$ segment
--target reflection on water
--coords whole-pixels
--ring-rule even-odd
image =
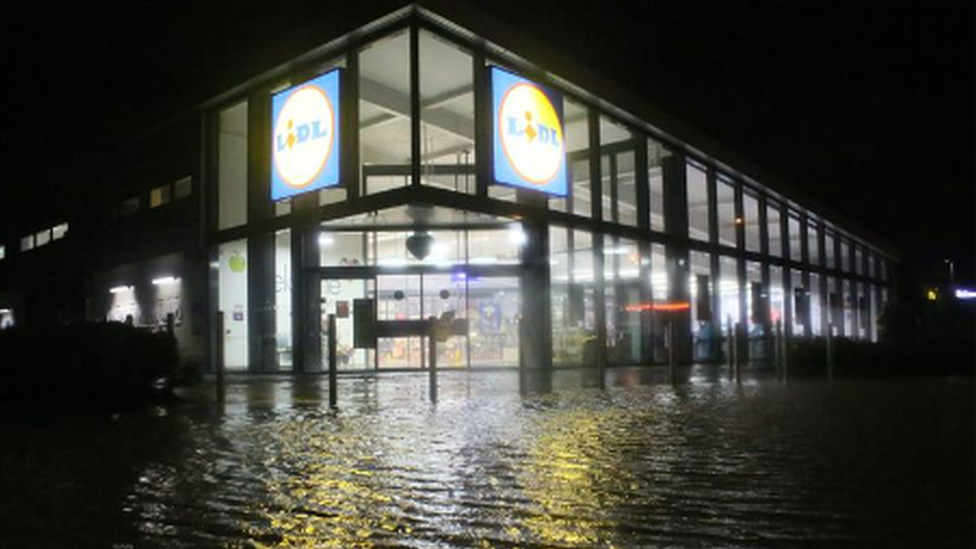
[[[0,547],[334,547],[338,548],[431,547],[785,547],[831,545],[929,547],[935,545],[973,545],[973,380],[820,381],[750,378],[734,385],[720,370],[700,369],[685,372],[677,384],[662,383],[660,370],[611,371],[607,392],[583,387],[594,382],[578,371],[556,377],[554,394],[520,398],[514,373],[443,374],[439,404],[427,403],[425,375],[340,379],[340,411],[328,412],[326,379],[251,379],[232,384],[222,408],[201,400],[189,406],[133,417],[39,425],[3,424],[6,447],[0,459]]]

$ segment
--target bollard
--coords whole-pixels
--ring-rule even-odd
[[[727,331],[726,336],[728,351],[727,355],[729,378],[732,379],[733,373],[735,356],[732,317],[727,315]]]
[[[743,343],[742,338],[742,330],[741,323],[736,323],[734,331],[735,353],[734,364],[734,375],[737,382],[741,381],[740,373],[741,367],[741,347]]]
[[[828,326],[825,343],[826,353],[826,357],[827,375],[829,380],[833,380],[833,326],[831,322]]]
[[[675,380],[675,364],[674,341],[674,319],[669,319],[666,328],[666,338],[668,349],[669,379],[673,384]]]
[[[784,381],[788,378],[789,355],[791,335],[784,330],[784,333],[782,338],[782,350],[781,354],[782,364],[782,377]]]
[[[330,407],[334,409],[337,408],[337,347],[336,318],[335,314],[328,314],[327,327],[328,333],[327,338],[329,390],[329,399]]]
[[[429,362],[428,366],[429,374],[429,395],[431,402],[436,402],[438,397],[437,392],[437,367],[436,346],[435,323],[431,318],[428,338],[429,350]]]
[[[225,398],[225,383],[224,344],[225,332],[224,313],[219,310],[216,317],[216,331],[218,335],[216,342],[215,356],[216,358],[215,365],[215,369],[217,385],[217,398],[218,402],[223,402]]]
[[[782,351],[781,347],[782,343],[782,321],[777,321],[775,325],[774,338],[774,370],[778,377],[781,371]]]

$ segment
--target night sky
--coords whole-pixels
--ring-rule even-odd
[[[972,282],[974,249],[973,2],[740,2],[721,5],[688,3],[506,1],[474,2],[485,10],[635,92],[845,215],[857,220],[901,248],[912,271],[924,278],[936,278],[943,257],[955,258],[958,278]],[[100,152],[243,80],[397,8],[403,2],[357,2],[337,10],[338,2],[295,3],[258,1],[194,3],[133,1],[63,8],[46,4],[40,9],[9,8],[4,36],[6,104],[0,137],[6,170],[0,193],[0,234],[21,230],[59,200],[71,203],[88,182],[77,176],[79,167]]]

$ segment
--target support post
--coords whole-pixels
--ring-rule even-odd
[[[731,315],[727,315],[727,327],[726,336],[728,352],[727,354],[729,378],[731,379],[733,375],[734,364],[736,352],[735,345],[732,319]]]
[[[833,360],[833,323],[828,323],[825,343],[826,353],[826,357],[827,375],[829,380],[833,380],[833,371],[834,367]]]
[[[337,407],[337,348],[336,325],[336,318],[335,314],[329,314],[327,322],[328,337],[327,341],[328,351],[329,398],[330,407],[334,409]]]
[[[431,317],[428,333],[429,357],[428,365],[429,379],[429,395],[431,402],[436,403],[438,398],[437,389],[437,366],[436,345],[435,320]]]
[[[782,321],[778,320],[775,325],[773,348],[774,356],[774,369],[777,376],[780,374],[782,367],[782,340],[783,336],[782,327]]]
[[[224,311],[218,311],[216,317],[216,329],[217,333],[215,355],[215,369],[217,386],[216,391],[218,402],[223,402],[225,398],[225,383],[224,344],[225,334]]]
[[[675,360],[674,337],[674,319],[669,319],[666,327],[667,333],[668,356],[669,374],[669,379],[673,384],[675,381]]]
[[[734,361],[734,375],[737,382],[741,382],[740,370],[741,372],[741,361],[742,331],[742,327],[741,323],[736,323],[734,329],[734,335],[733,335],[735,343],[734,347],[736,349]]]

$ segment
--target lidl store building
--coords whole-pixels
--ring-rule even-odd
[[[859,340],[877,340],[879,315],[893,293],[896,251],[726,149],[584,69],[463,8],[411,5],[233,88],[126,146],[90,174],[105,184],[70,213],[4,237],[0,247],[0,321],[6,325],[92,320],[129,322],[154,331],[172,325],[184,357],[213,368],[220,358],[230,372],[317,372],[325,367],[328,315],[335,315],[338,369],[364,372],[426,367],[425,336],[410,327],[429,317],[463,320],[438,349],[438,368],[649,365],[664,362],[671,352],[682,363],[724,361],[730,332],[739,329],[742,355],[757,364],[772,361],[775,332],[791,341],[833,334]]]

